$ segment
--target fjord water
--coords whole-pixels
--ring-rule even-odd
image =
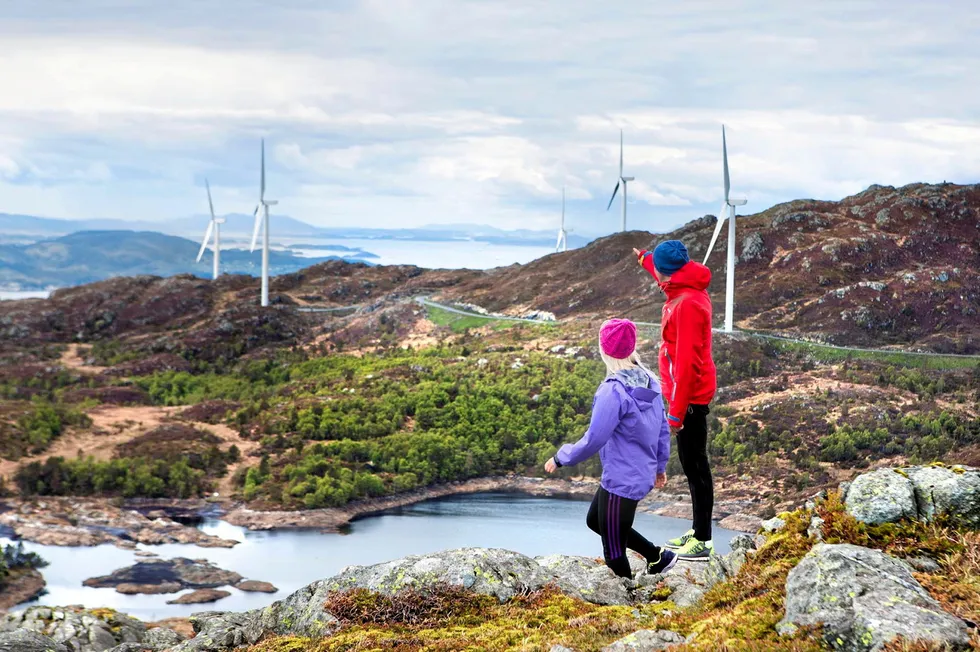
[[[47,581],[48,594],[40,598],[39,604],[114,608],[145,620],[184,616],[203,610],[239,611],[262,607],[316,580],[328,578],[346,566],[373,564],[411,555],[469,546],[505,548],[533,556],[559,553],[595,557],[602,555],[599,537],[587,529],[584,522],[589,503],[583,501],[527,497],[510,494],[489,493],[432,500],[354,522],[346,535],[311,531],[249,532],[221,521],[207,521],[201,528],[211,534],[243,542],[231,549],[210,549],[187,545],[139,546],[164,558],[183,557],[208,560],[225,569],[235,571],[249,579],[268,581],[280,588],[277,594],[245,593],[230,587],[220,587],[233,595],[210,605],[166,605],[178,595],[125,596],[110,589],[97,589],[81,586],[85,579],[106,574],[141,560],[133,552],[106,545],[84,549],[24,544],[27,549],[40,553],[51,565],[41,570]],[[690,527],[689,521],[646,514],[637,515],[636,528],[655,543],[680,535]],[[714,539],[717,553],[727,552],[734,532],[715,528]]]

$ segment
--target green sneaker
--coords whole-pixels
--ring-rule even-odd
[[[676,550],[676,554],[680,560],[706,560],[713,554],[713,547],[711,542],[703,542],[691,537],[684,546]]]
[[[663,546],[668,549],[678,550],[687,544],[689,540],[693,539],[695,532],[693,528],[677,538],[668,540]]]

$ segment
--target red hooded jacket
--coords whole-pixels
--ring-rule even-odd
[[[668,421],[672,427],[681,427],[690,404],[706,405],[713,399],[716,389],[716,369],[712,357],[712,306],[707,290],[711,277],[710,269],[699,263],[690,261],[674,274],[667,283],[661,283],[654,266],[652,252],[645,251],[640,254],[641,264],[654,278],[667,296],[662,315],[662,342],[659,355],[659,367],[664,393],[668,400]]]

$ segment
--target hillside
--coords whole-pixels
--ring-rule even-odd
[[[704,218],[665,237],[636,232],[607,237],[583,249],[489,272],[373,266],[330,261],[272,279],[272,308],[258,307],[258,279],[230,274],[215,282],[188,275],[121,277],[53,293],[50,299],[0,303],[0,424],[8,477],[32,488],[35,473],[82,473],[78,491],[87,491],[82,466],[35,468],[27,476],[21,458],[43,463],[46,454],[70,457],[99,433],[112,432],[128,421],[164,426],[175,419],[192,427],[223,425],[215,446],[248,451],[240,462],[201,463],[193,489],[174,488],[181,495],[221,483],[227,493],[277,506],[333,505],[438,483],[512,472],[538,473],[535,462],[584,424],[597,367],[593,331],[601,319],[617,313],[655,322],[662,298],[629,251],[667,237],[682,237],[697,258],[711,233],[713,218]],[[875,188],[840,203],[797,202],[741,219],[738,322],[840,342],[976,351],[976,278],[976,187],[917,186],[900,190]],[[715,344],[720,389],[711,426],[712,449],[727,498],[752,511],[772,509],[811,487],[824,485],[878,459],[971,460],[980,446],[979,375],[972,360],[865,355],[854,358],[836,351],[718,335]],[[480,320],[417,304],[420,294],[518,314],[530,309],[554,311],[562,322],[539,326]],[[125,444],[147,430],[124,428],[98,446],[110,458],[131,456]],[[919,261],[928,252],[957,261],[945,279]],[[884,314],[907,330],[871,329],[854,314]],[[285,464],[300,469],[332,469],[332,480],[312,481],[301,470],[281,477]],[[642,354],[655,359],[658,333],[645,327]],[[919,282],[889,287],[883,279],[914,273]],[[880,225],[863,223],[869,205],[881,207]],[[416,448],[427,451],[434,463],[402,459]],[[459,387],[469,387],[481,400],[471,405]],[[721,284],[717,275],[712,288],[719,314]],[[310,308],[353,308],[336,312],[303,312]],[[951,224],[940,237],[933,235],[942,219]],[[192,408],[187,417],[173,414],[176,406]],[[222,476],[229,463],[240,473]],[[272,465],[256,472],[262,458]]]
[[[115,231],[81,231],[57,238],[24,245],[0,245],[0,287],[13,287],[27,290],[78,285],[114,277],[144,275],[170,276],[183,273],[210,276],[212,272],[212,260],[210,250],[196,263],[200,244],[182,238],[153,232]],[[221,259],[223,273],[258,274],[261,263],[260,254],[240,249],[223,249]],[[299,257],[287,252],[271,251],[270,268],[273,274],[287,273],[308,265],[337,258],[327,257],[315,259]]]
[[[779,205],[759,214],[738,217],[735,317],[739,328],[783,332],[837,343],[878,347],[896,345],[948,352],[980,353],[980,186],[930,185],[918,184],[898,189],[876,186],[839,202],[801,200]],[[655,236],[637,231],[599,240],[583,250],[548,256],[524,266],[503,268],[445,291],[444,297],[471,302],[496,311],[517,312],[530,307],[555,313],[559,318],[585,314],[619,314],[657,322],[663,297],[629,254],[632,247],[651,248],[664,239],[683,239],[695,260],[703,259],[716,219],[708,215],[668,234]],[[722,323],[727,239],[721,236],[709,263],[715,277],[711,287],[717,323]]]

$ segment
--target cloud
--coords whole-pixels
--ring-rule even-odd
[[[625,132],[625,172],[638,179],[630,187],[630,225],[662,231],[706,212],[716,212],[721,195],[720,123],[727,124],[734,193],[748,197],[752,211],[801,196],[838,198],[874,183],[899,184],[922,180],[973,181],[980,166],[980,130],[973,121],[980,108],[980,88],[971,80],[980,62],[980,46],[973,35],[980,7],[966,0],[949,1],[943,10],[910,0],[776,5],[766,1],[598,4],[581,0],[556,3],[539,0],[350,0],[334,3],[294,0],[270,3],[255,0],[157,3],[91,0],[83,5],[39,0],[0,6],[0,79],[0,211],[72,217],[96,216],[165,219],[202,211],[203,178],[211,179],[219,211],[250,211],[257,191],[258,138],[268,140],[270,189],[284,213],[316,223],[389,226],[472,221],[503,227],[554,227],[562,188],[566,188],[569,222],[579,233],[598,234],[617,227],[618,210],[604,210],[618,172],[620,128]]]

